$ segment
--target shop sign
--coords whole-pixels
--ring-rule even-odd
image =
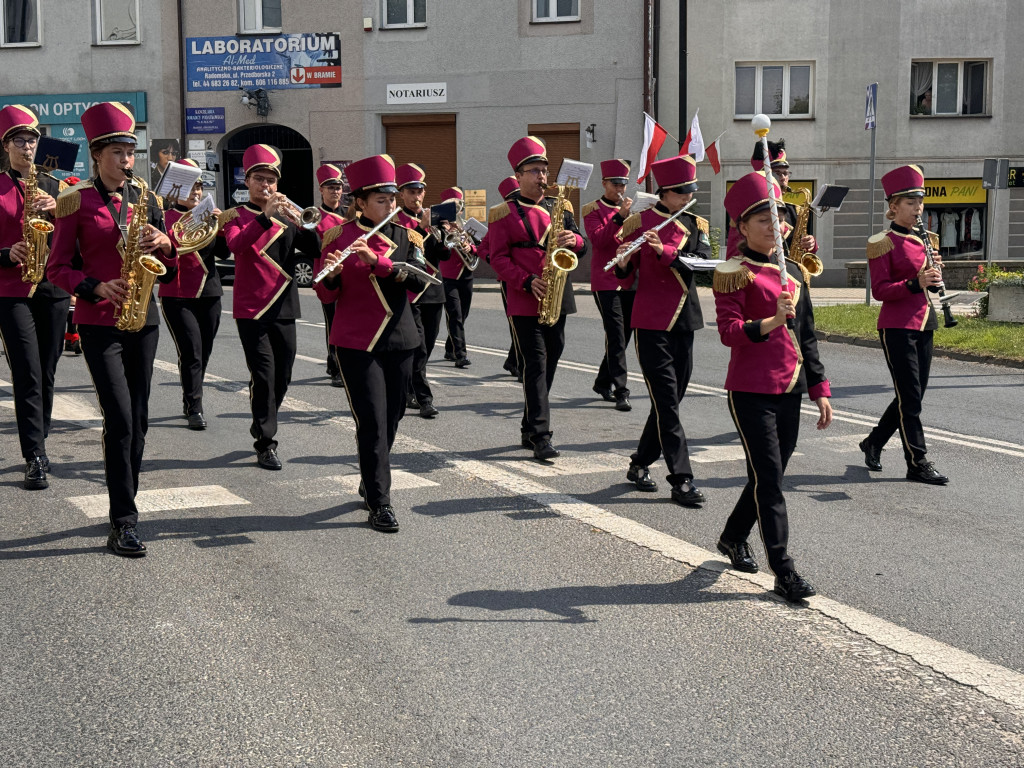
[[[342,83],[340,52],[340,36],[335,33],[279,34],[272,37],[198,37],[186,39],[186,82],[188,91],[209,91],[265,88],[276,90],[296,88],[340,87]]]
[[[1008,168],[1007,181],[1007,187],[1024,187],[1024,167],[1014,167],[1012,166]]]
[[[191,134],[222,134],[226,132],[226,111],[224,107],[188,107],[186,111],[186,133]],[[199,149],[206,148],[202,144]]]
[[[924,183],[925,189],[925,195],[924,202],[926,206],[941,205],[973,205],[986,204],[988,191],[983,188],[982,178],[962,179],[926,179]]]
[[[396,104],[445,103],[448,95],[447,83],[435,83],[387,84],[387,105]]]
[[[13,104],[25,105],[34,111],[38,118],[40,125],[49,126],[55,125],[80,124],[82,114],[90,107],[99,103],[111,101],[121,102],[129,106],[138,124],[147,123],[146,92],[99,92],[95,93],[77,93],[71,94],[0,96],[0,108]]]

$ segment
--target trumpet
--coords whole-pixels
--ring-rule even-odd
[[[322,269],[314,278],[312,284],[316,285],[323,281],[331,272],[353,252],[355,243],[360,241],[367,242],[372,236],[378,232],[398,214],[400,208],[396,207],[388,216],[367,233],[359,238],[342,251],[338,260]]]
[[[284,215],[296,225],[309,230],[314,229],[320,222],[322,218],[322,213],[317,207],[313,206],[305,208],[301,207],[286,196],[282,195],[287,206]],[[268,188],[264,188],[263,193],[265,197],[270,197],[270,192]]]

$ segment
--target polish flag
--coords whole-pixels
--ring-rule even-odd
[[[650,170],[651,165],[657,158],[659,152],[664,143],[668,132],[656,122],[653,117],[644,112],[645,123],[644,130],[644,141],[641,153],[641,164],[638,173],[637,183],[644,181]]]
[[[706,149],[706,156],[714,171],[715,175],[719,174],[721,170],[720,158],[717,144],[717,140],[711,143]]]

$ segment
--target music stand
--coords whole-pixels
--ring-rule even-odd
[[[817,212],[820,215],[829,210],[834,210],[839,211],[844,200],[849,191],[848,187],[836,185],[823,184],[810,204]]]

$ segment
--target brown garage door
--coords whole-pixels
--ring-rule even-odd
[[[382,120],[386,133],[386,150],[398,165],[406,163],[415,163],[423,168],[426,174],[427,189],[425,197],[425,206],[440,202],[440,192],[457,184],[456,116],[452,114],[405,114],[401,115],[383,115]]]
[[[567,158],[576,160],[580,159],[580,123],[558,123],[556,124],[530,124],[528,128],[529,134],[538,137],[546,144],[550,170],[549,183],[554,184],[562,159]],[[579,192],[575,192],[570,197],[579,225],[580,197]]]

